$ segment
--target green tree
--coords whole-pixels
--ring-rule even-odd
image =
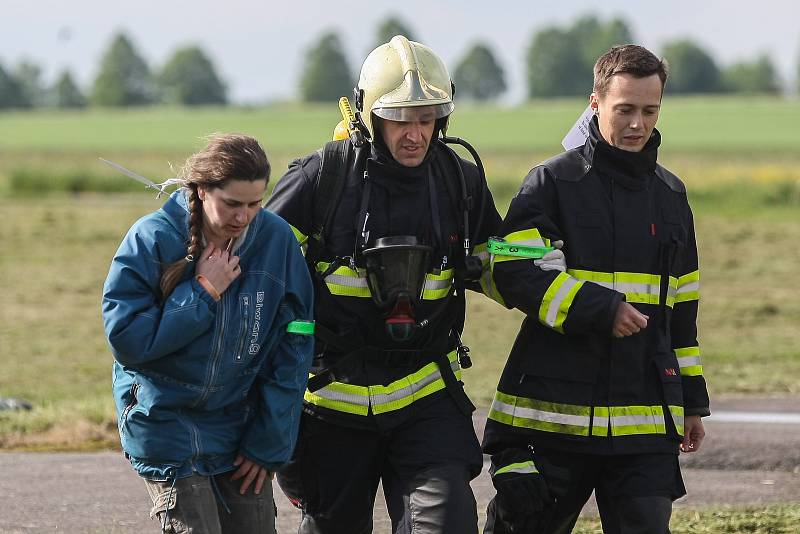
[[[14,71],[13,75],[20,89],[21,103],[22,107],[36,107],[44,105],[46,99],[45,92],[41,79],[42,70],[39,66],[28,60],[23,60],[17,66]]]
[[[528,94],[531,98],[589,94],[591,87],[586,87],[586,65],[579,48],[575,46],[570,32],[556,27],[549,27],[536,33],[526,55]]]
[[[144,59],[138,54],[129,38],[123,33],[119,33],[113,39],[111,45],[102,58],[99,72],[94,82],[91,95],[91,103],[102,106],[126,106],[145,105],[153,103],[155,99],[154,85],[150,71]]]
[[[86,98],[75,83],[70,72],[64,69],[51,89],[53,105],[60,108],[81,108],[86,106]]]
[[[687,39],[666,43],[663,48],[663,54],[669,63],[670,73],[666,91],[677,94],[682,93],[714,93],[723,91],[722,75],[714,59],[697,44]]]
[[[402,35],[411,40],[416,41],[414,34],[407,25],[406,23],[396,16],[390,16],[380,23],[376,32],[376,41],[373,49],[390,41],[393,36]]]
[[[25,107],[25,100],[20,86],[16,78],[12,76],[0,65],[0,109],[9,109]]]
[[[765,54],[750,62],[739,62],[728,67],[723,70],[723,81],[726,89],[733,92],[756,94],[754,93],[776,94],[780,92],[780,85],[776,68],[770,57]]]
[[[506,85],[504,72],[491,50],[485,43],[475,43],[458,64],[454,72],[454,78],[457,89],[457,95],[477,100],[487,100],[496,98],[506,90]]]
[[[338,35],[331,31],[322,35],[318,41],[308,49],[300,82],[300,89],[302,100],[310,102],[335,102],[342,96],[351,95],[354,82]]]
[[[605,23],[594,16],[589,15],[578,18],[569,28],[547,27],[535,33],[527,54],[527,71],[529,95],[533,97],[548,97],[590,94],[593,81],[593,67],[598,57],[609,50],[612,46],[629,43],[634,40],[630,28],[624,20],[617,18]]]
[[[158,81],[161,94],[166,103],[194,106],[199,105],[223,105],[227,103],[225,85],[217,74],[212,62],[204,52],[197,46],[189,46],[176,51],[167,62],[158,77]]]

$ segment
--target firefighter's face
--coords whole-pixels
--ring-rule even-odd
[[[392,156],[399,163],[407,167],[415,167],[421,164],[428,150],[431,139],[433,135],[435,123],[435,116],[430,105],[417,108],[409,108],[415,112],[408,114],[409,121],[398,121],[383,119],[373,120]]]
[[[657,74],[642,78],[638,78],[630,74],[621,73],[612,76],[605,92],[601,94],[591,93],[590,104],[597,114],[600,132],[605,141],[611,145],[626,151],[640,152],[649,139],[659,117],[662,95],[662,82]]]

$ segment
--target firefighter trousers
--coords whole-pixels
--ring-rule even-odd
[[[669,534],[669,523],[673,500],[686,494],[680,471],[677,454],[652,454],[602,455],[559,453],[552,451],[537,451],[535,455],[569,472],[566,492],[556,497],[556,503],[544,510],[537,531],[513,534],[570,534],[582,509],[594,490],[604,534]],[[497,520],[494,498],[487,509],[487,522],[483,534],[511,534],[501,522]]]
[[[378,486],[381,481],[394,534],[478,534],[476,503],[469,483],[482,469],[482,456],[470,417],[461,412],[446,393],[429,402],[409,420],[388,431],[357,429],[335,424],[304,413],[297,447],[292,461],[278,473],[278,481],[287,496],[298,504],[303,512],[298,534],[370,534],[373,527],[373,509]]]

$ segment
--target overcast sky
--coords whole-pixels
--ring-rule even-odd
[[[575,0],[558,1],[512,0],[498,1],[442,0],[368,1],[362,0],[261,2],[241,0],[139,0],[135,2],[88,0],[2,0],[0,11],[0,63],[8,70],[25,57],[42,66],[47,83],[61,70],[68,67],[84,89],[91,83],[101,56],[115,31],[124,30],[152,68],[159,68],[176,47],[198,43],[210,55],[222,77],[227,81],[233,101],[254,103],[295,97],[305,50],[326,30],[336,30],[343,40],[353,74],[371,47],[378,23],[392,13],[401,17],[421,41],[440,53],[452,71],[469,44],[479,39],[489,43],[506,71],[510,89],[506,101],[519,102],[524,94],[524,54],[534,31],[546,25],[568,25],[579,15],[592,14],[604,21],[619,15],[628,21],[638,42],[658,53],[663,42],[686,36],[706,47],[722,66],[768,52],[785,80],[793,86],[800,54],[800,4],[795,0],[766,0],[757,3],[732,0],[679,0],[652,2],[609,0],[602,2]]]

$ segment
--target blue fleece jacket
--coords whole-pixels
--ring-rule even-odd
[[[313,320],[313,290],[306,264],[288,223],[264,209],[253,219],[234,254],[240,257],[241,272],[216,303],[194,277],[194,263],[187,268],[184,278],[162,303],[158,292],[163,267],[186,255],[188,236],[188,213],[184,190],[175,191],[161,209],[138,220],[129,231],[115,254],[104,286],[102,308],[105,331],[114,357],[113,386],[122,446],[135,469],[144,477],[159,480],[199,474],[216,474],[234,469],[233,459],[240,453],[272,471],[290,459],[296,440],[303,396],[313,351],[313,337],[285,332],[291,320]]]

